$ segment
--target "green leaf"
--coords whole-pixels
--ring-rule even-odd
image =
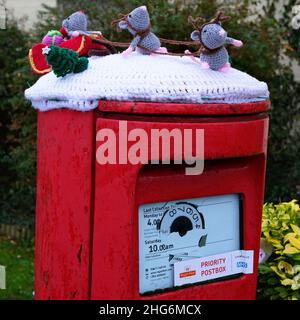
[[[292,229],[294,232],[295,233],[299,236],[300,236],[300,227],[299,227],[296,225],[292,224],[290,225]]]
[[[293,266],[287,262],[283,261],[280,261],[278,264],[278,269],[282,272],[283,272],[288,275],[291,276],[294,274]]]
[[[285,279],[287,278],[285,274],[278,269],[277,266],[272,266],[270,267],[280,278]]]
[[[298,249],[298,252],[300,252],[300,240],[296,238],[290,237],[289,240],[292,245],[297,249]]]
[[[285,249],[283,251],[284,254],[295,254],[300,253],[300,252],[297,248],[290,246],[292,245],[287,244],[285,247]]]
[[[285,286],[289,286],[287,285],[291,286],[293,284],[293,280],[291,279],[285,279],[280,282]]]

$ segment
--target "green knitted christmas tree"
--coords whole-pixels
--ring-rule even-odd
[[[82,72],[87,69],[88,65],[88,59],[84,57],[78,57],[78,53],[68,49],[63,48],[53,45],[43,48],[43,53],[45,56],[48,64],[52,66],[53,71],[57,77],[63,77],[70,73],[78,73]]]

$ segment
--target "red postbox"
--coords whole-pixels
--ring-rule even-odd
[[[54,110],[38,114],[38,161],[35,293],[37,299],[250,299],[255,300],[262,207],[263,202],[268,130],[268,101],[236,104],[191,104],[100,101],[98,110],[83,113],[69,110]],[[149,135],[152,129],[178,130],[183,133],[185,129],[202,129],[204,133],[204,172],[199,175],[186,175],[186,164],[133,164],[129,163],[99,164],[96,159],[96,154],[101,142],[95,140],[100,129],[108,129],[116,134],[118,147],[124,143],[118,140],[120,123],[126,121],[127,130],[141,129]],[[174,286],[174,264],[194,258],[217,255],[216,265],[224,252],[235,250],[252,250],[254,254],[253,272],[219,277],[209,281],[190,282],[183,286]],[[187,263],[187,269],[179,277],[193,276],[195,272]],[[171,161],[175,159],[175,153],[170,152]],[[167,238],[161,239],[159,233]],[[194,143],[189,147],[195,149]]]

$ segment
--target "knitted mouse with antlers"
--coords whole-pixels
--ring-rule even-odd
[[[230,67],[228,51],[226,49],[224,45],[229,44],[239,47],[243,45],[242,41],[231,38],[227,36],[227,32],[222,28],[221,23],[222,21],[226,21],[231,18],[226,16],[222,13],[224,12],[219,12],[214,19],[201,25],[199,22],[203,19],[199,17],[194,19],[190,16],[188,20],[193,26],[196,30],[192,32],[191,37],[192,40],[197,41],[201,43],[200,56],[200,62],[201,66],[205,69],[209,68],[216,71],[226,72]],[[199,63],[198,59],[191,57],[195,62]],[[189,54],[191,52],[187,51],[185,53]]]
[[[122,54],[123,56],[127,56],[135,50],[145,55],[149,55],[161,52],[167,52],[166,48],[162,48],[159,38],[155,34],[151,32],[151,26],[149,14],[146,6],[142,6],[135,9],[127,15],[124,15],[119,19],[113,21],[111,25],[117,25],[119,29],[127,29],[134,37],[130,45]]]

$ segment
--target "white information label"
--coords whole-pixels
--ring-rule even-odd
[[[6,277],[5,266],[0,266],[0,289],[6,289]]]
[[[253,250],[237,250],[234,251],[216,255],[185,261],[178,262],[174,264],[174,282],[175,286],[179,286],[201,282],[219,278],[241,273],[245,274],[249,274],[253,273]]]
[[[189,199],[160,203],[144,204],[139,207],[139,285],[141,294],[161,289],[170,288],[174,287],[174,264],[178,262],[236,250],[240,250],[240,198],[238,194],[226,195]]]

